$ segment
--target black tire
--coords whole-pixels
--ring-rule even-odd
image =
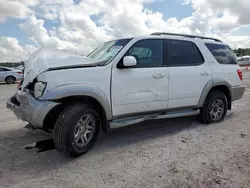
[[[90,105],[86,104],[79,103],[75,103],[67,107],[62,111],[57,120],[53,131],[53,138],[55,145],[56,149],[57,149],[63,153],[71,157],[77,157],[84,154],[85,153],[91,149],[95,142],[97,138],[99,132],[100,126],[100,121],[97,113]],[[89,141],[85,146],[79,147],[78,144],[75,139],[75,131],[79,120],[86,115],[86,114],[91,115],[93,118],[95,122],[95,128],[92,135],[91,139]]]
[[[216,90],[211,92],[210,92],[205,101],[204,105],[201,109],[201,111],[198,117],[201,122],[205,124],[216,123],[221,121],[225,119],[224,118],[227,112],[228,108],[228,101],[226,96],[223,92],[217,91]],[[213,106],[212,105],[217,101],[222,101],[223,105],[224,106],[220,108],[223,109],[223,113],[222,111],[219,117],[218,115],[218,119],[215,120],[214,116],[210,113],[212,110]]]
[[[16,78],[12,76],[8,76],[8,78],[7,76],[5,80],[7,84],[14,84],[16,80]]]

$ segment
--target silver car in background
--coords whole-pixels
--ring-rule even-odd
[[[3,67],[0,66],[0,82],[5,82],[9,84],[12,84],[23,79],[23,74],[22,70],[16,70],[11,68]]]

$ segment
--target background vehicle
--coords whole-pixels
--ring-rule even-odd
[[[250,56],[242,56],[237,58],[239,59],[237,60],[239,65],[241,66],[242,64],[242,66],[246,65],[250,65]]]
[[[242,86],[242,72],[237,63],[236,57],[229,46],[218,39],[196,36],[167,33],[154,33],[150,35],[108,41],[96,49],[86,57],[64,54],[44,49],[36,51],[29,60],[25,68],[23,81],[15,95],[8,100],[7,105],[19,118],[30,123],[36,128],[52,131],[56,148],[67,155],[75,157],[85,153],[92,147],[96,140],[100,127],[107,133],[110,129],[125,126],[152,119],[158,119],[198,115],[199,120],[206,124],[219,122],[223,120],[228,110],[231,110],[232,102],[241,98],[244,92],[244,86]]]
[[[0,68],[0,82],[5,82],[9,84],[12,84],[23,79],[23,74],[21,70],[16,70],[11,68],[1,67]]]

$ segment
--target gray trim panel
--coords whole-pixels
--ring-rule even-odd
[[[164,114],[171,113],[177,111],[192,109],[198,109],[198,106],[184,106],[186,107],[181,107],[165,109],[157,110],[153,111],[149,111],[136,113],[131,113],[115,116],[114,116],[113,120],[117,120],[121,119],[132,118],[140,116],[144,116],[148,115],[159,114],[159,113]]]
[[[227,86],[232,96],[232,87],[229,82],[223,79],[218,77],[219,78],[214,78],[209,81],[208,81],[203,90],[198,104],[199,107],[202,107],[205,101],[208,94],[213,87],[223,85],[223,86]]]
[[[244,86],[235,86],[237,87],[232,87],[232,101],[238,100],[238,99],[242,98],[244,94],[245,88]]]

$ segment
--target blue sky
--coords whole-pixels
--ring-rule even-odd
[[[164,20],[166,20],[171,17],[174,17],[180,20],[184,18],[192,15],[193,10],[191,6],[189,5],[182,5],[180,1],[181,0],[172,0],[164,1],[160,0],[150,4],[145,4],[144,8],[150,9],[151,10],[155,12],[157,11],[162,13],[164,16]],[[4,23],[0,23],[0,36],[9,37],[13,37],[18,39],[20,44],[21,45],[34,44],[33,41],[29,40],[26,34],[17,26],[25,21],[22,19],[8,18]],[[44,27],[48,30],[52,28],[53,26],[58,27],[60,24],[60,22],[57,22],[49,20],[43,18],[45,22],[44,23]],[[95,16],[90,17],[95,21]],[[37,19],[42,18],[38,16],[37,16],[36,15]]]
[[[157,1],[151,4],[145,5],[145,8],[151,9],[151,10],[160,12],[164,15],[164,19],[166,20],[171,17],[174,17],[178,19],[179,20],[192,15],[193,10],[191,6],[189,5],[183,5],[180,0],[169,0],[167,1]]]

